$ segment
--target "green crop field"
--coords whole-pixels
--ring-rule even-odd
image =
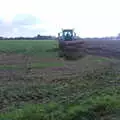
[[[47,50],[50,52],[49,50],[53,49],[51,48],[56,48],[57,46],[57,41],[53,40],[39,40],[41,41],[37,40],[30,40],[32,41],[28,40],[20,40],[22,41],[18,40],[4,40],[2,41],[1,39],[0,44],[0,52],[13,53],[29,54],[30,55],[40,55],[41,57],[48,56],[46,55],[51,56],[53,55],[53,53],[51,50],[51,54],[46,54]]]
[[[58,46],[57,41],[51,40],[38,41],[36,40],[32,41],[24,40],[18,41],[12,40],[0,41],[0,42],[0,120],[119,120],[120,118],[120,81],[120,73],[119,75],[120,67],[120,60],[116,58],[111,58],[103,57],[92,55],[86,55],[82,58],[78,60],[74,61],[67,61],[58,57],[57,52]],[[95,45],[94,42],[89,41],[89,45]]]

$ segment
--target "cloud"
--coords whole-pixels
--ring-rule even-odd
[[[120,6],[120,1],[118,0],[8,0],[0,0],[0,17],[2,18],[2,22],[0,21],[1,26],[0,27],[0,35],[2,34],[7,36],[9,34],[10,36],[13,35],[32,35],[40,31],[40,33],[52,34],[54,35],[61,31],[59,30],[62,28],[75,28],[75,31],[82,37],[98,37],[107,36],[118,35],[116,34],[120,32],[120,27],[119,20],[120,22],[120,17],[119,13],[120,9],[119,4]]]
[[[45,31],[46,30],[42,27],[42,23],[44,23],[38,18],[30,14],[19,14],[15,16],[11,22],[9,22],[9,23],[1,19],[0,20],[0,36],[10,36],[8,37],[15,36],[34,36],[39,33],[41,32],[44,33]]]
[[[28,14],[19,14],[15,16],[12,22],[13,25],[20,26],[27,26],[31,25],[40,24],[40,19],[32,15]]]
[[[1,25],[3,21],[2,20],[0,17],[0,25]]]

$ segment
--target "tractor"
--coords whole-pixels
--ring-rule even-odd
[[[63,57],[67,59],[73,59],[71,60],[79,58],[80,55],[81,57],[81,52],[84,50],[81,48],[85,48],[83,47],[84,43],[84,42],[80,40],[78,40],[78,36],[77,38],[75,31],[74,33],[74,29],[62,29],[62,32],[60,33],[58,33],[58,37],[59,51],[59,57]]]
[[[76,34],[73,29],[62,29],[62,32],[60,33],[58,33],[59,40],[66,41],[71,41],[75,40]]]

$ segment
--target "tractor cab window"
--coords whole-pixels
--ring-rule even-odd
[[[67,31],[68,32],[64,32],[65,41],[66,40],[71,40],[72,38],[72,33]]]
[[[72,36],[71,32],[64,32],[64,36]]]

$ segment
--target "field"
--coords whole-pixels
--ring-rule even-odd
[[[57,42],[52,40],[47,41],[15,41],[11,40],[9,41],[0,41],[0,114],[0,120],[64,120],[119,120],[120,118],[120,80],[120,45],[120,41],[85,41],[86,55],[82,58],[78,60],[74,61],[67,61],[61,58],[58,58],[57,51]]]

